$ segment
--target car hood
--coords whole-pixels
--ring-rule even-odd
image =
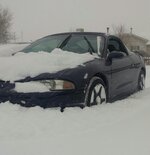
[[[72,69],[82,65],[87,62],[92,60],[96,58],[95,57],[88,53],[82,54],[72,53],[74,52],[63,51],[60,49],[56,49],[49,53],[45,52],[31,53],[25,54],[27,53],[19,53],[12,57],[0,58],[0,80],[13,82],[19,80],[24,79],[28,77],[32,77],[30,78],[36,77],[42,74],[49,73],[53,74],[68,69]]]

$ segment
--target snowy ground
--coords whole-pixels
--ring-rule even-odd
[[[67,108],[64,113],[61,113],[58,108],[54,109],[43,109],[38,107],[30,108],[24,108],[17,105],[13,105],[9,102],[0,104],[0,155],[150,155],[150,67],[147,67],[147,77],[146,84],[147,88],[142,92],[137,93],[131,96],[126,99],[109,104],[89,108],[87,107],[82,110],[78,108]]]

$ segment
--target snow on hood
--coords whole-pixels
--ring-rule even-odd
[[[32,77],[34,77],[40,74],[45,73],[53,73],[69,68],[74,68],[86,62],[93,60],[95,57],[88,53],[82,54],[72,53],[74,52],[63,51],[60,49],[54,49],[51,53],[43,52],[34,53],[32,52],[27,54],[25,53],[19,53],[12,57],[0,57],[0,80],[9,81],[14,82],[12,81],[23,79],[29,76]]]

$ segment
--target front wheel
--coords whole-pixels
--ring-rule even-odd
[[[103,80],[98,77],[93,77],[95,78],[91,78],[93,79],[91,80],[87,90],[85,100],[85,104],[88,106],[96,105],[106,103],[106,87],[104,82],[103,81]]]

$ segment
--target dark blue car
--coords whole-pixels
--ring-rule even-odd
[[[92,55],[98,56],[93,60],[85,63],[84,64],[72,69],[66,69],[59,71],[55,73],[44,73],[39,75],[35,77],[27,77],[16,82],[26,83],[33,81],[42,81],[42,84],[47,86],[49,90],[46,92],[38,92],[22,93],[11,91],[15,86],[15,83],[11,83],[8,81],[0,81],[0,102],[10,101],[12,103],[17,103],[21,105],[29,107],[34,106],[40,106],[45,108],[50,107],[59,107],[63,108],[73,106],[81,106],[79,107],[90,106],[110,102],[123,98],[129,95],[138,90],[143,90],[145,86],[145,81],[146,71],[144,62],[141,56],[135,53],[129,51],[119,38],[115,36],[104,34],[106,33],[80,32],[76,32],[74,33],[68,33],[56,34],[45,37],[36,41],[21,51],[26,53],[33,52],[37,52],[41,51],[50,52],[56,48],[81,54],[89,52]]]

